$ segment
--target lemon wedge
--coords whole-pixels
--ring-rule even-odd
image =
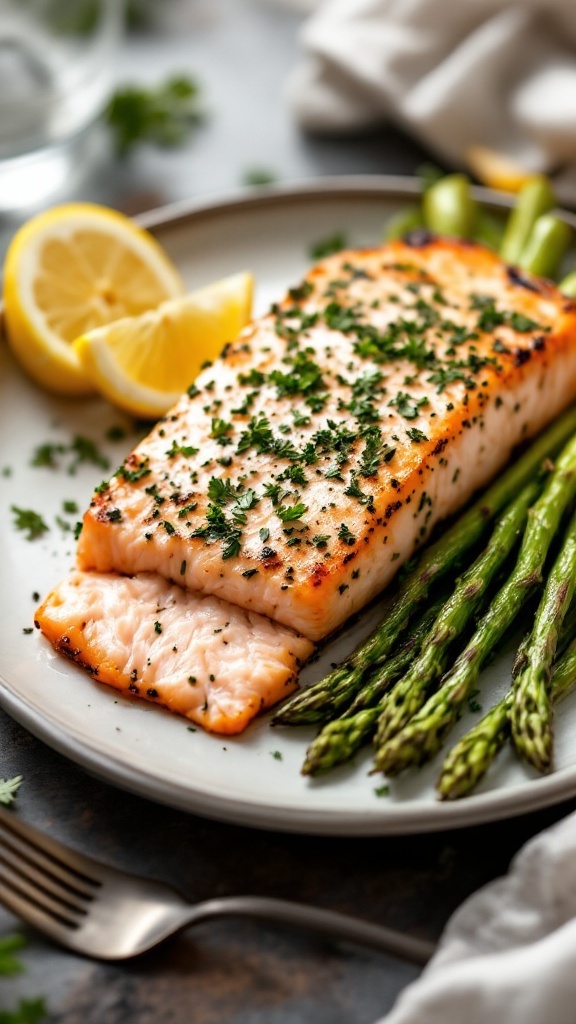
[[[29,220],[15,235],[7,253],[4,270],[4,317],[8,341],[21,365],[41,385],[59,394],[80,395],[93,392],[94,385],[82,368],[72,344],[79,335],[125,316],[137,315],[183,293],[184,286],[176,269],[155,239],[122,214],[101,206],[77,203],[55,207]]]
[[[479,181],[488,187],[501,191],[516,193],[534,176],[534,172],[529,172],[506,155],[490,148],[477,145],[469,148],[466,154],[466,162],[469,168]]]
[[[232,341],[250,320],[253,290],[253,276],[247,272],[241,272],[218,281],[178,299],[164,302],[156,309],[135,317],[127,317],[84,334],[73,343],[73,350],[87,376],[98,390],[114,404],[132,415],[145,418],[157,418],[166,413],[196,377],[203,363],[216,357],[226,342]]]

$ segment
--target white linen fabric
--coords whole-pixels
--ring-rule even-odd
[[[356,132],[392,119],[421,139],[437,155],[452,164],[461,164],[469,145],[481,144],[507,153],[530,170],[549,170],[576,160],[576,4],[571,0],[324,0],[303,26],[301,39],[306,56],[288,83],[288,98],[301,125],[308,130],[328,132]]]
[[[573,1024],[576,1019],[576,814],[572,814],[558,824],[535,837],[517,855],[507,876],[484,887],[466,901],[453,916],[444,932],[439,949],[418,980],[403,991],[392,1011],[378,1024],[506,1024]]]

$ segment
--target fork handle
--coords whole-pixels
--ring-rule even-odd
[[[277,898],[242,896],[208,900],[190,908],[186,923],[191,923],[222,916],[239,916],[280,922],[321,933],[334,939],[346,940],[375,949],[421,966],[426,964],[436,950],[433,943],[408,936],[389,928],[361,920],[341,913]]]

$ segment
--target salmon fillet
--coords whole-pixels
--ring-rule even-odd
[[[151,570],[183,587],[222,597],[234,604],[260,612],[316,641],[328,635],[390,583],[398,567],[426,540],[435,522],[454,512],[508,461],[515,446],[550,422],[576,396],[576,307],[550,283],[518,272],[481,245],[419,233],[375,249],[344,252],[323,261],[272,311],[243,331],[126,460],[114,477],[99,488],[84,519],[77,552],[80,569],[133,574]]]
[[[36,623],[57,651],[126,695],[142,697],[165,707],[214,732],[230,735],[242,731],[256,714],[282,699],[294,689],[300,664],[312,653],[312,643],[258,614],[234,607],[214,597],[185,591],[154,574],[144,574],[131,578],[118,575],[74,572],[56,587],[37,611]]]

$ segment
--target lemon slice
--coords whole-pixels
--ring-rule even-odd
[[[114,404],[133,415],[146,418],[157,418],[166,413],[195,378],[204,362],[216,358],[226,342],[232,341],[250,320],[254,279],[250,273],[242,272],[213,283],[184,297],[163,303],[156,309],[135,317],[125,318],[87,333],[74,341],[73,348],[84,371],[99,391]]]
[[[486,186],[494,189],[509,192],[516,193],[535,175],[519,165],[505,154],[499,152],[483,146],[471,146],[466,153],[466,161],[469,168],[476,177]]]
[[[67,204],[47,211],[31,219],[17,233],[8,250],[4,271],[4,315],[8,341],[21,364],[36,381],[48,389],[61,394],[80,395],[92,392],[94,387],[82,368],[71,344],[79,335],[125,316],[137,315],[183,293],[184,287],[177,271],[154,238],[120,213],[93,204]]]

